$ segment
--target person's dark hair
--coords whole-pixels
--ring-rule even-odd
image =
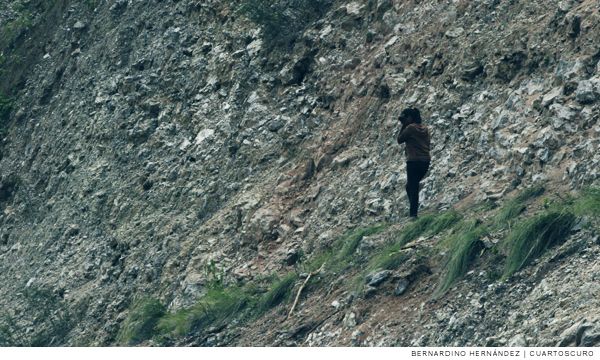
[[[418,124],[422,123],[422,119],[420,115],[420,113],[418,109],[414,107],[410,108],[407,108],[402,111],[401,116],[403,115],[405,116],[409,116],[412,118],[413,122]]]

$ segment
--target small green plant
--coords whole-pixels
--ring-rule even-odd
[[[544,209],[547,210],[549,209],[549,198],[542,198],[541,201],[542,199]]]
[[[473,208],[473,212],[477,212],[475,213],[482,212],[486,212],[494,209],[498,207],[498,204],[492,201],[488,201],[482,202],[477,205]]]
[[[343,244],[341,255],[342,259],[350,259],[356,251],[360,243],[364,237],[371,236],[376,234],[382,231],[387,228],[387,225],[383,224],[373,226],[364,228],[358,229],[352,232],[346,237],[342,237],[339,242]]]
[[[496,271],[492,271],[486,275],[486,278],[491,281],[495,281],[501,278],[501,274]]]
[[[379,269],[390,270],[394,270],[398,268],[408,257],[401,251],[400,251],[398,245],[394,245],[387,248],[380,252],[375,256],[370,261],[367,267],[367,272]]]
[[[211,289],[215,289],[222,286],[224,282],[225,274],[224,264],[222,267],[221,273],[217,273],[217,268],[213,259],[211,259],[209,264],[206,265],[205,268],[207,282],[207,287]]]

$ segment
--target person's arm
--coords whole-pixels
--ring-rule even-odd
[[[410,131],[408,130],[408,126],[403,124],[403,125],[399,133],[397,140],[399,144],[405,143],[410,137]]]

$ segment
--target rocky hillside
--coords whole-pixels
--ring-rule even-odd
[[[0,4],[0,211],[0,345],[251,345],[286,346],[353,345],[360,346],[599,345],[598,193],[600,69],[600,17],[597,1],[472,0],[287,1],[199,0],[18,0]],[[405,150],[395,142],[400,111],[407,106],[418,106],[432,134],[432,165],[421,192],[421,221],[406,224]],[[302,291],[294,312],[288,316],[300,287]],[[523,248],[524,239],[538,248]]]

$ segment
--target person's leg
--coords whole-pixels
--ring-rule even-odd
[[[410,183],[408,179],[409,179],[408,174],[407,175],[407,181],[405,187],[405,191],[406,189],[407,196],[409,200],[409,204],[410,204],[411,194],[410,189],[412,188],[409,186],[409,182]]]
[[[407,172],[412,175],[407,175],[407,192],[410,192],[409,200],[410,204],[410,217],[418,217],[419,198],[419,194],[420,190],[419,184],[427,172],[429,166],[429,162],[416,161],[407,162]]]
[[[417,163],[413,161],[409,161],[407,164],[407,181],[406,188],[408,196],[410,209],[409,216],[413,217],[417,217],[418,202],[419,180],[419,174],[420,174]]]

